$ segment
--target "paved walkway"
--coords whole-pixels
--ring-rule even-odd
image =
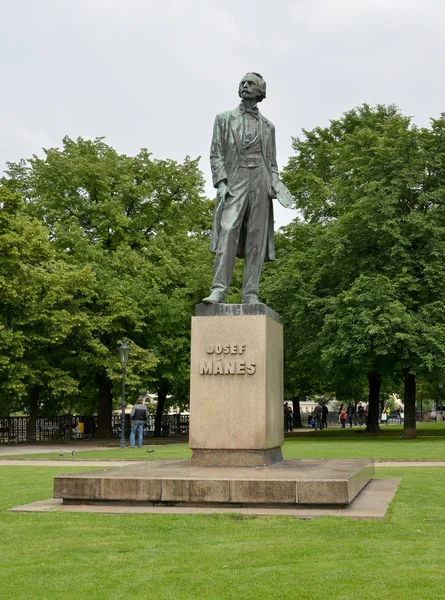
[[[33,444],[4,446],[0,446],[0,457],[27,454],[31,454],[50,453],[55,452],[61,449],[66,451],[67,445],[63,443],[58,445],[54,444],[37,445]],[[97,450],[120,450],[119,446],[95,445],[88,444],[82,445],[76,443],[73,447],[76,451]]]
[[[0,455],[0,466],[38,466],[57,467],[61,466],[100,467],[106,467],[127,466],[136,464],[141,462],[141,460],[120,460],[72,459],[24,459],[2,458]],[[381,467],[445,467],[445,461],[375,461],[375,467]]]

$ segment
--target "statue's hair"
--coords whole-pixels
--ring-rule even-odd
[[[257,80],[257,84],[259,89],[259,93],[257,97],[257,102],[261,102],[262,100],[266,98],[266,83],[262,76],[259,73],[255,72],[249,72],[245,75],[253,75],[255,76]],[[239,88],[239,94],[241,97],[241,83],[240,81]]]

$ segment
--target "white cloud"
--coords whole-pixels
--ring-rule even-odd
[[[0,114],[0,156],[3,155],[10,161],[18,160],[25,156],[29,156],[34,153],[39,154],[42,148],[48,148],[57,145],[47,132],[41,129],[36,129],[28,127],[14,115]]]
[[[39,152],[41,146],[60,146],[64,134],[75,138],[87,132],[89,137],[104,136],[119,152],[134,153],[146,146],[156,157],[182,160],[185,155],[202,156],[201,166],[208,182],[207,192],[212,197],[208,156],[214,114],[234,107],[238,103],[237,90],[239,80],[248,69],[263,73],[268,85],[268,95],[260,110],[276,125],[279,167],[284,167],[291,153],[291,136],[299,136],[302,129],[322,125],[362,102],[395,103],[422,125],[445,109],[445,80],[441,77],[445,43],[443,32],[445,4],[440,0],[256,0],[254,4],[235,0],[119,0],[18,0],[0,4],[2,72],[3,93],[0,97],[0,164]],[[293,212],[277,210],[277,222],[282,225]]]

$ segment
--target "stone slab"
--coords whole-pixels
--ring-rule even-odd
[[[73,513],[120,514],[155,514],[160,515],[183,514],[233,514],[249,516],[283,516],[304,519],[311,519],[323,516],[332,516],[358,519],[385,518],[390,503],[395,495],[400,479],[373,479],[347,507],[327,507],[312,505],[277,506],[269,507],[260,506],[250,507],[209,507],[204,505],[196,506],[183,506],[141,505],[105,502],[92,504],[66,504],[60,499],[53,498],[12,508],[8,512],[24,513],[47,512],[55,511]]]
[[[288,459],[277,465],[259,468],[229,467],[195,467],[187,460],[168,460],[139,463],[125,467],[118,467],[68,475],[56,476],[54,480],[54,497],[73,502],[99,502],[103,501],[153,503],[207,503],[236,505],[265,504],[271,506],[278,505],[315,504],[346,505],[354,499],[374,475],[374,459]]]
[[[217,316],[252,316],[265,315],[279,322],[279,314],[263,303],[249,304],[213,304],[201,303],[196,305],[196,316],[200,317]]]

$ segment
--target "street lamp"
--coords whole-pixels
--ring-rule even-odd
[[[118,348],[122,370],[122,392],[121,415],[121,435],[120,448],[126,448],[125,435],[125,384],[126,366],[128,362],[129,358],[130,349],[126,342],[125,338],[124,338],[120,347]]]

